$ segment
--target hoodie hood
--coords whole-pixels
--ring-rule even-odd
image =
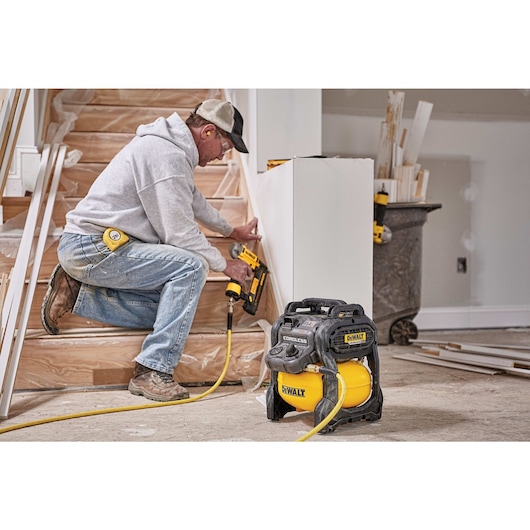
[[[148,124],[143,124],[138,127],[136,133],[137,137],[154,136],[159,137],[172,143],[181,149],[190,157],[193,167],[197,166],[199,159],[199,153],[192,135],[188,127],[179,115],[175,112],[167,118],[162,117],[158,118],[153,122]]]

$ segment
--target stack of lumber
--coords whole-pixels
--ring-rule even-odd
[[[374,193],[385,191],[389,194],[389,202],[425,202],[429,176],[429,170],[421,167],[417,162],[419,154],[433,107],[432,103],[419,100],[410,133],[406,129],[401,127],[405,93],[397,91],[389,91],[386,112],[386,119],[381,125],[380,141],[375,164]]]
[[[530,346],[497,345],[493,346],[481,344],[444,342],[421,340],[417,339],[410,342],[421,346],[421,351],[410,353],[393,355],[395,358],[469,371],[473,371],[492,375],[499,374],[506,374],[530,377]]]

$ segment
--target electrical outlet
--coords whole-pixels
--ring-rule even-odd
[[[467,258],[465,257],[458,257],[457,260],[457,272],[460,273],[467,273]]]

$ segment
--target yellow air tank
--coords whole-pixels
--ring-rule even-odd
[[[278,391],[284,401],[297,409],[314,412],[316,406],[323,397],[323,375],[319,373],[305,372],[293,374],[285,372],[278,372]],[[352,408],[361,405],[370,397],[372,384],[369,370],[360,361],[350,361],[338,364],[338,370],[344,379],[347,387],[346,396],[342,408]]]

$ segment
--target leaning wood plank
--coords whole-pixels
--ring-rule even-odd
[[[435,359],[432,356],[424,357],[420,354],[397,354],[392,357],[399,359],[434,365],[466,371],[477,372],[492,375],[502,373],[502,371],[486,369],[469,365]]]
[[[432,102],[420,101],[419,100],[415,116],[409,136],[406,145],[404,155],[404,164],[414,166],[416,165],[418,157],[425,134],[433,106]]]
[[[416,168],[412,166],[395,166],[393,177],[397,182],[397,202],[410,202],[412,197],[413,187],[413,183],[415,182],[416,174]]]
[[[2,272],[0,280],[1,281],[0,290],[0,321],[2,320],[2,316],[4,303],[8,285],[9,281],[9,276],[6,272]],[[3,336],[3,330],[2,328],[1,333]]]
[[[20,95],[20,89],[10,90],[9,91],[0,110],[0,160],[3,160],[9,136],[16,110],[17,105]]]
[[[398,136],[401,128],[401,124],[405,93],[403,92],[392,90],[394,91],[389,91],[386,112],[386,122],[393,125],[393,132],[392,141],[394,144],[398,144]]]
[[[392,141],[394,134],[393,125],[386,122],[381,122],[380,141],[376,158],[374,174],[374,178],[379,179],[387,179],[391,177],[392,161],[392,155],[393,141]]]
[[[33,264],[26,292],[24,303],[18,324],[18,328],[5,381],[4,386],[0,400],[0,417],[4,418],[8,417],[11,400],[21,352],[32,303],[41,263],[47,239],[58,186],[65,157],[66,150],[66,146],[58,146],[54,145],[52,152],[52,158],[57,148],[59,149],[55,164],[55,169],[49,190],[46,205],[40,226],[40,230],[34,257]]]
[[[40,168],[38,174],[23,233],[15,262],[13,277],[9,285],[5,307],[2,316],[2,327],[3,331],[0,354],[0,390],[3,396],[4,380],[14,339],[16,326],[23,293],[25,280],[30,258],[44,191],[46,189],[51,168],[50,146],[46,144],[43,149]]]
[[[19,93],[19,97],[15,96],[13,103],[14,106],[12,114],[9,118],[8,128],[6,138],[2,143],[0,159],[0,204],[2,201],[3,195],[15,149],[29,93],[29,89],[24,89],[15,91]]]
[[[26,222],[18,250],[13,269],[13,274],[5,297],[2,314],[2,330],[5,330],[10,313],[13,301],[16,293],[20,296],[22,292],[30,254],[39,211],[42,191],[46,175],[47,165],[49,161],[49,145],[44,145],[40,166],[36,182],[36,191],[33,193],[26,218]],[[3,332],[0,338],[0,342],[3,342],[4,336]],[[0,383],[3,379],[2,374],[0,370]],[[2,360],[0,356],[0,367]]]
[[[523,351],[519,351],[489,347],[476,346],[472,344],[462,343],[448,343],[446,348],[455,351],[463,351],[461,352],[480,354],[515,359],[526,361],[530,361],[530,354]]]

